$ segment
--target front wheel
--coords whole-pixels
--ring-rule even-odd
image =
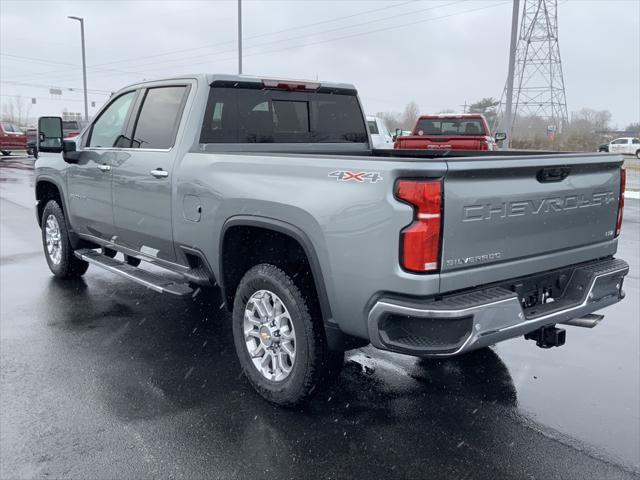
[[[636,156],[639,160],[640,159],[640,149],[636,151]]]
[[[313,298],[304,294],[284,271],[271,264],[260,264],[250,269],[241,280],[236,293],[233,311],[233,331],[235,347],[242,368],[255,390],[268,401],[281,406],[295,406],[305,401],[334,374],[343,360],[343,353],[328,350],[321,318],[313,318]]]
[[[89,264],[75,257],[74,252],[69,240],[68,231],[64,214],[59,204],[54,200],[50,200],[46,205],[43,211],[41,227],[43,248],[48,265],[51,271],[56,277],[63,278],[76,278],[81,276],[87,271]]]

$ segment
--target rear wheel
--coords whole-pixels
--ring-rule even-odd
[[[64,214],[59,204],[54,200],[50,200],[46,205],[43,211],[42,218],[42,239],[45,256],[49,267],[51,271],[56,277],[63,278],[76,278],[81,276],[87,271],[89,264],[75,257],[74,252],[69,240],[68,231]]]
[[[241,280],[236,293],[233,311],[233,332],[236,351],[245,374],[256,391],[268,401],[283,406],[293,406],[304,402],[332,376],[336,374],[343,361],[343,352],[331,352],[327,347],[321,318],[313,318],[313,298],[304,294],[286,273],[274,265],[260,264],[250,269]]]
[[[636,151],[636,156],[639,160],[640,159],[640,149]]]
[[[1,151],[2,155],[5,156],[9,156],[11,155],[11,151]]]

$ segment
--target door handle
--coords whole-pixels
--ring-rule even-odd
[[[150,175],[154,176],[156,178],[164,178],[168,177],[169,173],[160,168],[150,171]]]
[[[109,165],[103,164],[104,165],[99,165],[98,168],[100,170],[103,172],[106,172],[111,170],[111,167]]]

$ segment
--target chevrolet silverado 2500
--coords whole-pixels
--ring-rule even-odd
[[[268,401],[292,406],[306,399],[341,365],[344,351],[370,343],[378,348],[416,356],[454,356],[523,334],[545,348],[565,343],[563,324],[593,327],[602,317],[592,313],[620,300],[628,264],[615,257],[622,216],[624,173],[621,156],[610,154],[547,154],[540,152],[401,151],[372,149],[365,118],[354,87],[347,84],[288,81],[224,75],[195,75],[130,85],[115,94],[77,138],[65,140],[60,117],[42,117],[39,121],[35,189],[37,212],[47,264],[56,277],[81,277],[92,264],[165,294],[191,297],[195,287],[218,287],[230,311],[236,352],[250,384]],[[144,268],[148,262],[167,271],[163,276]]]

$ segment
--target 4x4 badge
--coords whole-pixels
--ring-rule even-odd
[[[381,175],[377,172],[363,172],[341,171],[334,171],[330,173],[329,172],[328,177],[336,178],[336,180],[344,182],[351,181],[362,183],[366,182],[375,183],[382,180]]]

